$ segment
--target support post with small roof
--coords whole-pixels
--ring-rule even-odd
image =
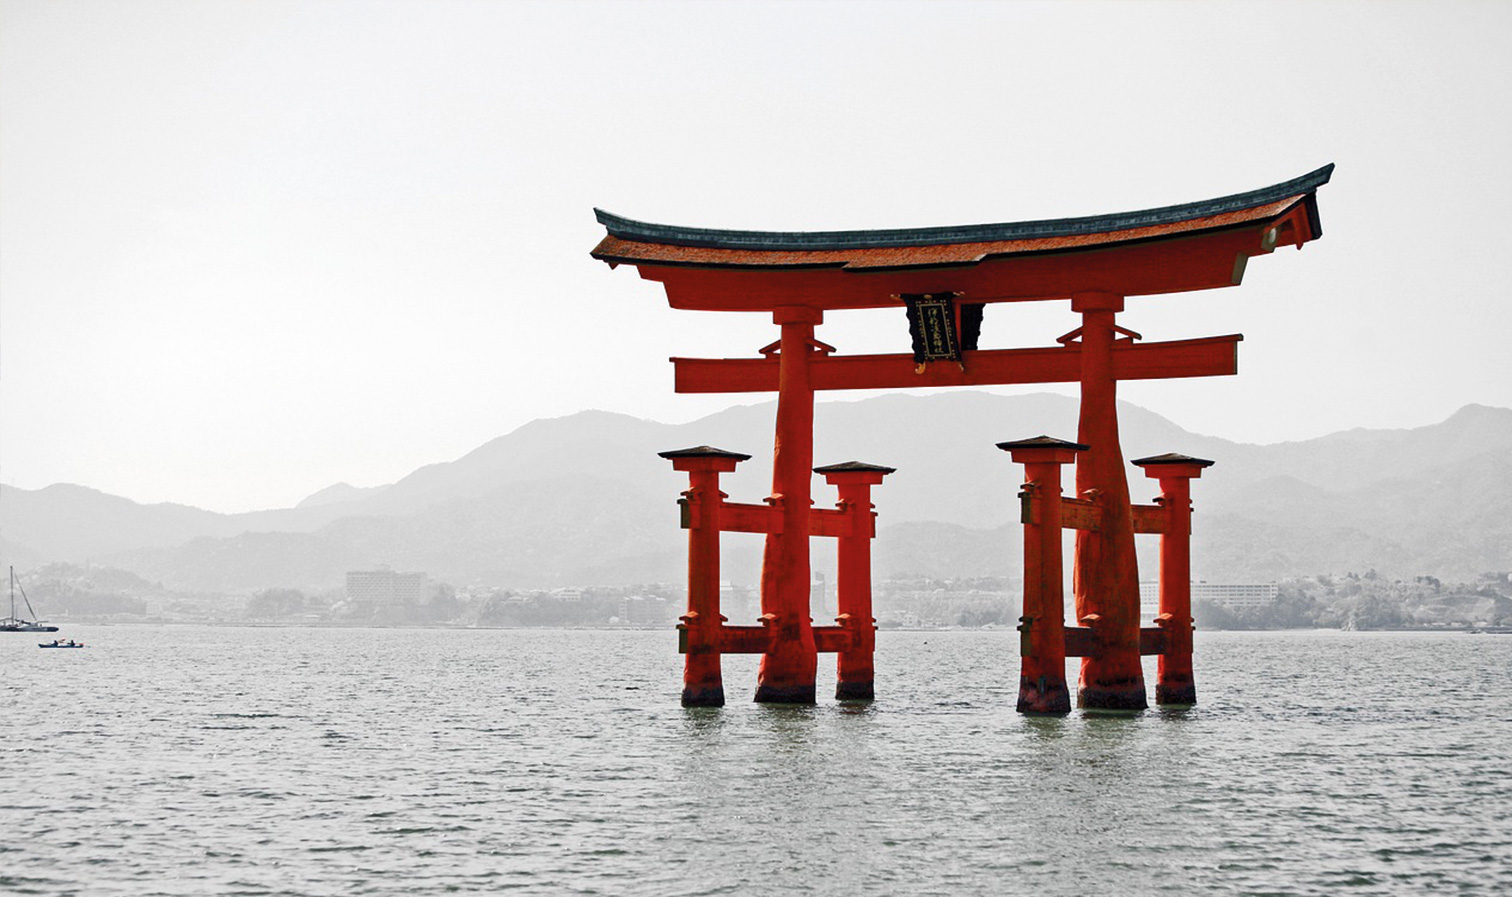
[[[1174,453],[1169,453],[1131,461],[1144,470],[1147,477],[1158,480],[1161,490],[1157,503],[1164,508],[1168,516],[1167,528],[1161,533],[1159,561],[1159,602],[1155,621],[1165,634],[1165,650],[1158,658],[1156,700],[1161,705],[1191,705],[1197,702],[1192,662],[1194,621],[1191,610],[1191,572],[1190,549],[1192,510],[1190,483],[1216,462]]]

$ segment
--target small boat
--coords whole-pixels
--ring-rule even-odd
[[[49,643],[39,643],[38,648],[82,648],[86,646],[81,642],[77,642],[72,639],[64,640],[56,639]]]
[[[46,625],[45,621],[23,619],[16,616],[15,595],[18,585],[13,566],[10,570],[10,601],[11,607],[10,616],[0,621],[0,632],[55,632],[59,630],[57,626]],[[35,618],[35,612],[32,608],[22,587],[21,592],[28,611],[31,616]]]

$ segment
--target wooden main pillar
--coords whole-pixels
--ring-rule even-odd
[[[828,483],[838,488],[840,510],[849,520],[848,531],[837,538],[837,624],[851,634],[850,647],[838,652],[836,698],[840,700],[872,700],[874,696],[874,660],[876,627],[872,609],[871,583],[871,542],[875,535],[875,514],[869,491],[896,469],[854,461],[814,469],[824,476]]]
[[[1132,461],[1145,470],[1146,476],[1158,480],[1162,493],[1158,501],[1166,509],[1169,522],[1160,539],[1158,625],[1166,635],[1165,651],[1159,656],[1155,702],[1162,705],[1191,705],[1197,703],[1192,663],[1193,643],[1193,621],[1191,613],[1191,579],[1190,546],[1191,522],[1190,480],[1200,477],[1203,469],[1215,462],[1177,454],[1166,454]]]
[[[760,660],[756,702],[814,704],[817,651],[810,614],[809,595],[811,577],[809,527],[813,457],[813,425],[814,393],[809,362],[815,350],[814,326],[822,322],[822,311],[804,306],[787,306],[774,309],[774,322],[781,326],[778,396],[771,503],[780,510],[781,526],[766,537],[761,578],[761,605],[763,622],[775,631],[771,647]]]
[[[1017,710],[1024,713],[1063,714],[1071,710],[1069,689],[1065,678],[1066,656],[1064,617],[1064,575],[1062,541],[1062,465],[1076,461],[1077,452],[1086,452],[1087,446],[1042,436],[1034,439],[998,444],[998,448],[1010,452],[1013,462],[1026,465],[1023,490],[1024,560],[1023,608],[1020,623],[1022,660]]]
[[[751,456],[705,446],[658,453],[662,457],[672,461],[675,470],[689,472],[690,486],[683,494],[683,525],[688,531],[688,609],[679,628],[684,640],[685,666],[682,706],[723,706],[725,702],[721,666],[721,626],[727,619],[720,613],[720,512],[726,496],[719,488],[719,474],[734,471],[739,462],[748,460]]]
[[[1093,630],[1099,650],[1082,659],[1077,705],[1091,710],[1140,710],[1148,707],[1140,657],[1138,577],[1131,506],[1117,424],[1113,353],[1117,334],[1134,335],[1116,326],[1115,314],[1124,308],[1124,297],[1106,293],[1082,293],[1072,296],[1072,310],[1081,314],[1081,403],[1077,442],[1089,447],[1076,462],[1076,495],[1094,501],[1102,511],[1100,524],[1096,530],[1077,530],[1073,585],[1077,620]]]

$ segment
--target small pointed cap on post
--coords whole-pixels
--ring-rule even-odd
[[[659,457],[670,460],[680,458],[703,457],[717,457],[732,458],[738,461],[748,460],[753,456],[721,449],[707,445],[701,445],[696,447],[658,452]]]
[[[1176,453],[1166,453],[1130,461],[1131,463],[1144,469],[1147,476],[1154,479],[1167,478],[1199,478],[1203,469],[1213,466],[1216,462]]]
[[[995,447],[1011,453],[1012,460],[1016,463],[1048,462],[1057,463],[1072,463],[1075,459],[1075,453],[1089,450],[1089,446],[1042,435],[1034,438],[998,443]]]
[[[868,485],[879,485],[885,476],[895,472],[896,468],[881,466],[853,460],[814,468],[814,472],[824,475],[828,484],[837,485],[844,483],[862,483]]]
[[[750,455],[725,450],[706,445],[689,448],[659,452],[659,457],[672,461],[675,469],[680,471],[711,470],[719,472],[732,472],[737,464],[750,459]]]
[[[848,472],[876,472],[884,475],[896,472],[895,468],[855,461],[848,461],[814,468],[814,472],[822,474]]]

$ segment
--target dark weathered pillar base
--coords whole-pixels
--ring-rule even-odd
[[[685,707],[713,707],[724,706],[725,698],[722,685],[718,686],[694,688],[688,687],[683,690],[681,704]]]
[[[874,682],[870,680],[863,681],[837,681],[835,696],[836,700],[849,701],[867,701],[874,700]]]
[[[1109,685],[1103,684],[1085,686],[1078,690],[1077,707],[1088,710],[1115,711],[1123,712],[1144,710],[1149,706],[1143,683],[1132,683],[1127,685]]]
[[[1183,683],[1176,682],[1170,683],[1157,683],[1156,690],[1156,704],[1166,706],[1191,706],[1197,703],[1195,684],[1190,681]]]
[[[758,703],[801,704],[812,705],[816,703],[815,684],[809,683],[805,685],[778,686],[767,684],[759,685],[755,694],[754,701]]]
[[[1019,690],[1019,695],[1016,708],[1018,712],[1029,714],[1068,714],[1071,709],[1069,690],[1064,678],[1037,677],[1033,679],[1021,675]]]

